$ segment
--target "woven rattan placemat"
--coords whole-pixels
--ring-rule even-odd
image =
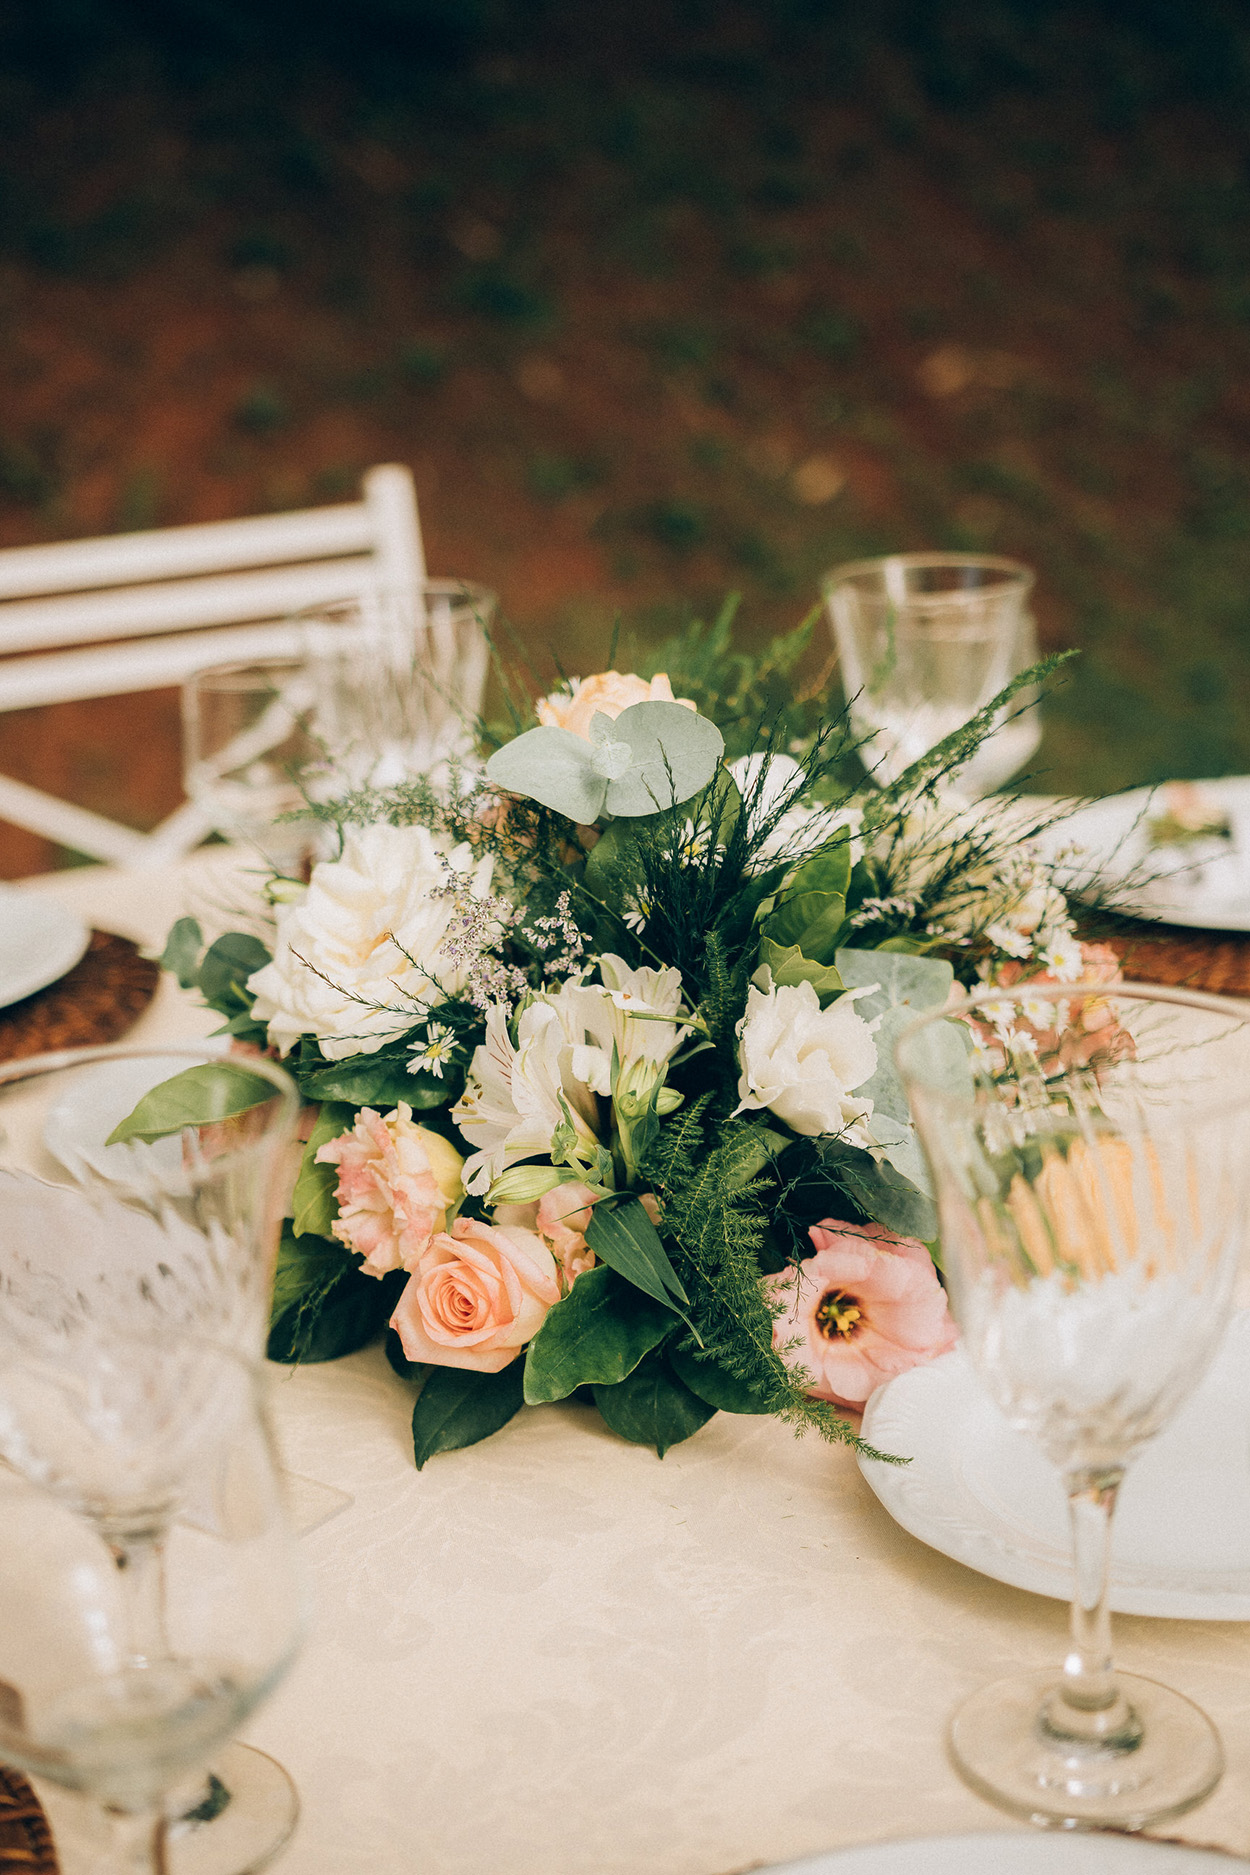
[[[141,956],[135,942],[116,934],[93,930],[87,950],[80,962],[56,983],[0,1011],[0,1061],[24,1058],[49,1050],[113,1042],[126,1033],[152,1000],[160,975],[159,964]]]
[[[1203,932],[1156,926],[1143,926],[1120,932],[1106,940],[1121,956],[1123,972],[1127,979],[1250,997],[1250,934]]]
[[[32,1787],[16,1772],[0,1764],[0,1875],[58,1875],[59,1866],[48,1821]]]

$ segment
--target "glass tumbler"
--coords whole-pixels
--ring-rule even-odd
[[[254,663],[233,663],[195,671],[184,683],[182,694],[184,784],[188,798],[201,806],[214,829],[233,840],[253,846],[281,873],[296,874],[311,851],[316,832],[311,823],[285,822],[280,818],[306,805],[299,776],[322,756],[315,725],[316,690],[313,671],[299,658]]]
[[[1026,604],[1034,576],[1028,568],[1011,560],[962,554],[900,554],[841,566],[824,581],[826,605],[840,661],[853,730],[864,742],[862,759],[880,785],[890,785],[913,762],[975,715],[1016,675],[1038,659],[1035,626]],[[1036,693],[1017,696],[960,777],[959,785],[972,795],[990,792],[1018,770],[1037,748],[1041,733]]]
[[[1112,1666],[1107,1590],[1112,1513],[1125,1468],[1190,1394],[1210,1362],[1226,1325],[1250,1199],[1250,1030],[1243,1010],[1219,998],[1149,985],[1074,983],[986,989],[951,1014],[927,1017],[899,1037],[897,1059],[936,1188],[944,1273],[968,1359],[1010,1424],[1036,1441],[1067,1483],[1075,1572],[1069,1650],[1061,1668],[1021,1673],[976,1691],[953,1715],[949,1742],[958,1770],[981,1795],[1038,1824],[1139,1829],[1189,1810],[1209,1793],[1223,1772],[1223,1749],[1210,1719],[1178,1692]]]

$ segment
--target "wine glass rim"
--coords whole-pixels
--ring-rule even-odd
[[[1250,1029],[1250,1010],[1237,999],[1177,986],[1136,982],[1103,982],[1081,977],[1071,982],[1042,984],[1025,980],[1015,984],[983,987],[958,1002],[925,1012],[899,1032],[894,1045],[894,1058],[905,1082],[937,1089],[941,1084],[910,1067],[906,1058],[910,1046],[920,1034],[943,1020],[956,1019],[1006,1001],[1041,1000],[1057,1003],[1078,998],[1091,1002],[1159,1003],[1227,1017],[1233,1026]],[[1250,1106],[1250,1084],[1243,1093],[1233,1093],[1204,1111],[1226,1113]],[[1202,1118],[1201,1112],[1186,1116],[1186,1124]]]
[[[295,1117],[301,1104],[298,1089],[289,1072],[265,1055],[224,1053],[207,1045],[214,1038],[207,1038],[200,1046],[190,1042],[99,1044],[49,1051],[0,1063],[0,1089],[33,1078],[95,1063],[131,1059],[184,1059],[188,1065],[221,1062],[230,1064],[269,1082],[282,1103],[279,1118]]]
[[[1000,589],[1013,588],[1025,595],[1032,587],[1037,576],[1027,564],[1005,556],[964,552],[917,551],[865,558],[841,564],[824,576],[821,586],[828,597],[839,586],[866,576],[880,576],[886,568],[898,568],[904,571],[978,568],[1004,576]],[[948,593],[919,593],[909,596],[928,603],[945,599],[965,599],[970,589],[960,588]]]

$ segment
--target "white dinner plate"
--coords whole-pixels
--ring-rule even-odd
[[[1117,908],[1149,920],[1203,929],[1250,931],[1250,776],[1195,783],[1204,798],[1229,816],[1233,839],[1227,852],[1207,862],[1200,856],[1188,862],[1173,850],[1170,857],[1148,847],[1146,821],[1164,809],[1162,789],[1141,788],[1087,804],[1036,836],[1044,852],[1054,855],[1076,846],[1081,851],[1061,867],[1059,883],[1074,896],[1105,895]]]
[[[863,1436],[879,1450],[912,1458],[906,1467],[861,1459],[861,1470],[877,1497],[902,1527],[933,1548],[1000,1582],[1067,1601],[1073,1586],[1065,1496],[1057,1473],[1030,1439],[1012,1430],[976,1376],[961,1348],[950,1354],[900,1375],[873,1395],[863,1418]],[[1113,1533],[1110,1607],[1123,1613],[1195,1619],[1250,1619],[1250,1310],[1237,1312],[1209,1372],[1171,1424],[1135,1458],[1122,1485]]]
[[[0,884],[0,1007],[8,1007],[61,978],[83,957],[89,943],[90,931],[86,922],[52,898]]]
[[[761,1871],[759,1875],[1215,1875],[1216,1869],[1227,1869],[1231,1858],[1217,1852],[1114,1834],[1021,1831],[968,1834],[879,1843],[833,1852]]]

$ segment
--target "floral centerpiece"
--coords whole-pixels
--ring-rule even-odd
[[[285,1362],[333,1359],[385,1332],[392,1366],[419,1386],[412,1420],[416,1462],[493,1434],[526,1403],[590,1400],[617,1434],[663,1453],[721,1411],[768,1414],[858,1445],[847,1418],[883,1380],[952,1346],[954,1333],[936,1263],[936,1209],[891,1051],[903,1025],[981,981],[1079,977],[1089,961],[1017,811],[973,809],[950,786],[1017,687],[885,789],[852,774],[849,733],[791,682],[801,631],[756,661],[731,651],[725,619],[669,645],[665,670],[571,680],[481,744],[481,756],[437,792],[422,778],[309,810],[334,823],[337,851],[302,881],[271,880],[269,940],[233,931],[207,947],[194,920],[174,927],[164,962],[223,1015],[238,1050],[270,1049],[287,1063],[307,1101],[302,1155],[275,1275],[270,1355]],[[260,1097],[237,1054],[148,1094],[116,1136],[154,1138],[202,1105],[204,1121],[226,1119]],[[979,1035],[956,1021],[945,1032],[951,1086],[964,1083]]]

